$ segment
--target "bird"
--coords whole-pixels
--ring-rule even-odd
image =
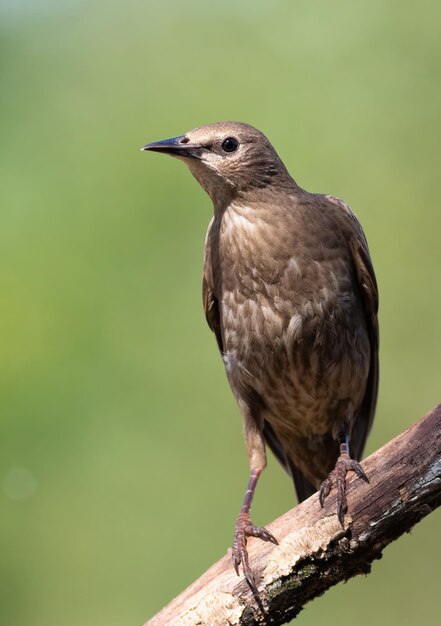
[[[379,371],[378,287],[365,234],[356,216],[345,202],[335,196],[308,192],[297,184],[265,135],[251,125],[240,122],[219,122],[198,127],[182,135],[144,145],[142,150],[167,154],[182,160],[212,200],[214,212],[206,233],[202,291],[206,319],[215,336],[228,380],[242,416],[250,473],[243,503],[236,521],[232,549],[232,561],[238,576],[241,568],[252,593],[258,598],[257,584],[248,558],[247,541],[251,536],[277,544],[277,540],[267,529],[253,525],[250,515],[251,504],[259,478],[266,465],[267,445],[292,479],[300,503],[318,491],[321,507],[333,487],[337,493],[337,514],[342,526],[347,512],[346,477],[349,471],[368,483],[368,479],[359,461],[373,420],[377,400]]]

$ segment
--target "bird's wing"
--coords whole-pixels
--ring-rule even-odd
[[[325,196],[328,200],[339,207],[338,216],[339,221],[348,241],[363,302],[371,349],[371,356],[369,372],[365,395],[359,412],[354,425],[351,440],[352,452],[356,459],[360,458],[373,420],[378,393],[379,365],[378,288],[366,238],[359,222],[355,215],[345,202],[333,196]]]
[[[207,231],[205,243],[205,252],[202,290],[204,310],[207,322],[211,330],[214,332],[220,352],[223,354],[223,344],[221,330],[219,306],[218,301],[214,294],[213,287],[213,281],[211,255],[210,232],[214,218],[210,222]]]

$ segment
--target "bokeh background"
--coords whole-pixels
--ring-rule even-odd
[[[439,161],[441,89],[441,4],[433,0],[238,1],[64,0],[0,0],[0,295],[0,425],[0,624],[7,626],[97,626],[131,626],[141,624],[227,551],[248,475],[239,416],[201,306],[200,284],[204,234],[212,210],[208,199],[179,161],[138,151],[142,143],[179,134],[204,123],[228,119],[246,120],[266,132],[298,182],[309,190],[340,195],[355,209],[366,230],[377,272],[381,297],[381,386],[377,417],[366,451],[371,453],[440,401],[441,326]],[[369,577],[350,580],[309,605],[297,619],[301,625],[439,624],[440,540],[438,511],[388,549]],[[258,489],[253,513],[256,523],[265,524],[295,504],[291,483],[272,458]]]

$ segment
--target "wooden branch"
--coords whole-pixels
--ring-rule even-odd
[[[353,477],[348,486],[348,499],[350,515],[345,519],[345,529],[341,528],[335,513],[336,505],[334,490],[328,498],[322,511],[316,494],[269,525],[268,529],[278,538],[280,545],[276,546],[253,539],[248,542],[250,559],[265,609],[265,616],[259,609],[243,577],[238,578],[233,569],[230,555],[226,555],[180,595],[148,622],[144,626],[217,626],[234,625],[283,624],[294,618],[306,602],[320,595],[330,587],[359,573],[369,574],[371,561],[380,557],[384,547],[406,532],[441,503],[441,404],[430,413],[364,461],[363,466],[370,479],[369,485]]]

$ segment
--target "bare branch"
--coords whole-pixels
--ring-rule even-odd
[[[341,528],[335,513],[336,507],[335,496],[330,495],[322,511],[316,494],[266,527],[279,539],[279,546],[250,539],[249,544],[250,561],[254,570],[266,613],[260,611],[243,577],[237,579],[229,554],[214,565],[179,596],[148,622],[144,626],[206,626],[282,624],[292,619],[306,603],[337,583],[360,573],[369,573],[371,561],[380,557],[384,547],[406,532],[441,503],[441,404],[430,413],[364,461],[363,466],[370,479],[370,486],[353,477],[348,488],[350,517],[346,517],[345,529]]]

